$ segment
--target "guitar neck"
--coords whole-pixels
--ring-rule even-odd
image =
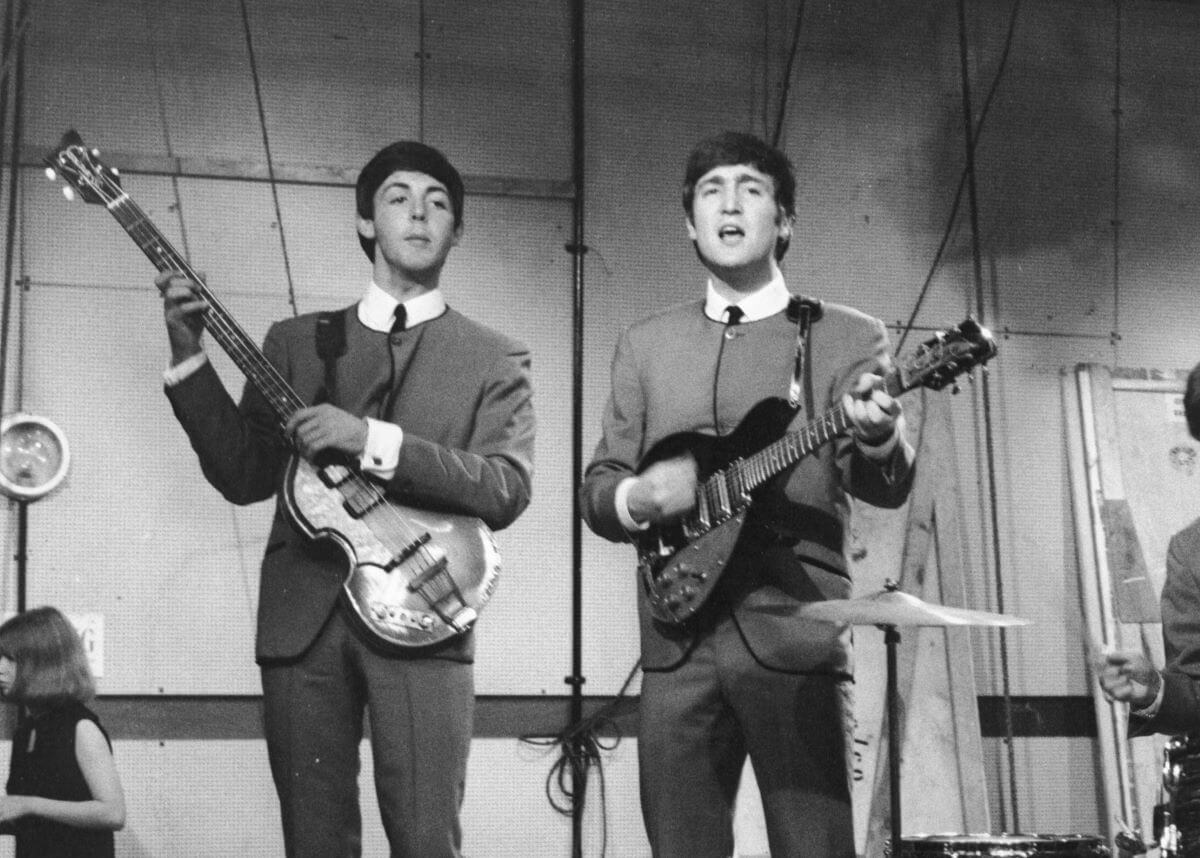
[[[106,204],[110,212],[160,272],[181,271],[197,285],[197,293],[208,305],[204,318],[206,330],[268,402],[283,425],[295,411],[305,405],[254,342],[237,323],[196,272],[134,201],[123,190]]]
[[[721,503],[721,499],[746,496],[752,491],[798,462],[826,443],[845,433],[852,423],[840,403],[802,427],[786,434],[757,452],[737,460],[724,469],[713,474],[699,487],[703,500],[713,507]],[[899,370],[891,370],[883,378],[883,389],[894,398],[909,389]]]

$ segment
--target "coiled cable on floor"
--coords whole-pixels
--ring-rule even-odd
[[[559,755],[547,773],[545,791],[549,803],[555,811],[565,816],[574,816],[582,813],[586,804],[589,776],[594,768],[598,778],[601,828],[601,858],[606,854],[607,841],[606,785],[602,754],[617,749],[623,736],[616,720],[629,688],[641,665],[639,660],[633,666],[615,697],[604,704],[593,713],[552,736],[522,735],[518,740],[524,743],[545,748],[557,747]]]

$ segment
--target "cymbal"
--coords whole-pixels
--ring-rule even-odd
[[[854,625],[943,627],[958,626],[1008,627],[1028,624],[1028,620],[1007,615],[926,603],[915,596],[892,589],[887,589],[872,594],[852,599],[808,603],[801,608],[800,616],[821,621]]]

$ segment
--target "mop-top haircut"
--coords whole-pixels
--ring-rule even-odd
[[[782,208],[784,217],[790,220],[795,217],[795,197],[796,181],[793,167],[786,155],[755,136],[741,132],[725,131],[701,141],[692,151],[687,161],[682,197],[683,207],[690,223],[692,216],[696,184],[708,171],[722,166],[746,164],[773,179],[776,203]],[[781,237],[776,244],[775,258],[780,261],[786,252],[790,241],[790,237]]]
[[[464,188],[460,174],[439,150],[420,142],[404,140],[392,143],[377,152],[361,170],[356,183],[356,204],[358,216],[368,220],[374,219],[374,194],[388,177],[398,171],[411,171],[423,173],[432,177],[446,186],[453,207],[455,229],[461,228],[463,220]],[[374,261],[375,241],[359,234],[360,243],[368,258]]]

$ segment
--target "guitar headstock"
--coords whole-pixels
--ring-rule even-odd
[[[70,186],[62,189],[69,200],[73,197],[72,190],[76,191],[85,202],[108,205],[122,193],[117,170],[106,166],[99,160],[99,150],[87,149],[78,133],[71,129],[64,134],[58,148],[44,159],[47,166],[47,176],[52,179],[57,175],[63,178]]]
[[[969,316],[955,328],[938,332],[919,346],[914,355],[902,368],[904,390],[924,386],[934,390],[940,390],[953,383],[960,376],[968,373],[976,367],[986,364],[998,351],[992,333]]]

